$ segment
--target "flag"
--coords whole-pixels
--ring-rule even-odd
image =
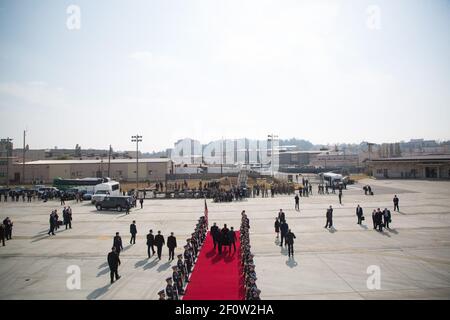
[[[208,227],[208,209],[206,199],[204,200],[205,202],[204,214],[206,222],[206,226]]]

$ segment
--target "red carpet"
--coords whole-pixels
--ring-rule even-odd
[[[215,251],[212,238],[208,232],[207,236],[199,255],[188,284],[186,288],[186,293],[182,300],[243,300],[245,295],[243,285],[243,280],[241,276],[239,231],[237,231],[236,252],[234,253],[232,247],[230,256],[227,246],[222,247],[222,255],[217,254],[217,247]]]

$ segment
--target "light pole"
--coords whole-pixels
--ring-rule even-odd
[[[138,191],[139,176],[138,173],[138,153],[139,147],[138,149],[139,142],[142,142],[142,136],[141,136],[138,134],[134,135],[136,136],[132,136],[132,142],[136,142],[136,195]]]
[[[112,149],[110,144],[109,148],[108,159],[108,178],[110,178],[111,177],[110,172],[111,153]]]
[[[268,135],[268,141],[271,141],[271,173],[272,179],[274,176],[274,167],[273,169],[274,162],[273,164],[274,158],[274,149],[273,144],[275,139],[279,137],[278,136],[273,134]]]
[[[24,130],[23,133],[23,155],[22,172],[22,182],[24,185],[25,181],[25,161],[26,143],[26,130]]]

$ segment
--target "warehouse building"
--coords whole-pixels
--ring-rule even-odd
[[[109,177],[115,180],[123,182],[132,182],[136,181],[136,159],[112,159],[108,167],[108,161],[102,160],[42,160],[25,162],[25,178],[22,177],[23,167],[23,163],[16,163],[12,164],[9,176],[11,182],[27,184],[30,183],[52,183],[56,177],[66,178],[103,177]],[[143,182],[148,181],[152,182],[157,181],[164,181],[167,174],[173,173],[173,162],[167,158],[158,158],[154,159],[139,159],[139,181]]]
[[[377,159],[367,161],[368,167],[373,176],[377,178],[401,178],[424,179],[450,179],[450,155],[425,155],[421,156],[401,157]]]

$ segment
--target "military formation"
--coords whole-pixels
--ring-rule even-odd
[[[192,272],[193,267],[197,259],[198,254],[205,240],[207,232],[207,219],[203,216],[199,218],[194,231],[191,235],[191,237],[186,240],[186,244],[184,247],[184,254],[177,254],[177,261],[176,265],[172,266],[172,276],[165,279],[167,284],[165,290],[158,291],[159,300],[180,300],[185,293],[185,287],[189,281],[189,277]]]
[[[241,214],[240,241],[242,276],[244,281],[245,295],[245,300],[260,300],[260,293],[261,291],[257,288],[256,281],[257,280],[253,258],[254,257],[251,252],[251,248],[249,235],[249,231],[250,227],[249,220],[244,210]]]

